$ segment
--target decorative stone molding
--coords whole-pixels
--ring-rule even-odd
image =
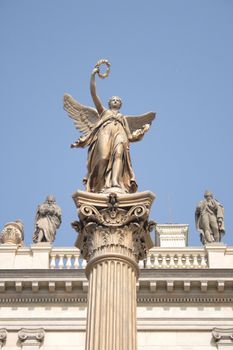
[[[0,270],[15,270],[26,269],[29,271],[39,269],[64,270],[84,270],[86,266],[86,261],[80,257],[80,250],[75,247],[53,247],[45,242],[27,247],[20,247],[15,244],[0,244]],[[139,267],[149,269],[181,269],[205,270],[213,268],[218,269],[232,269],[233,265],[233,246],[215,245],[200,247],[152,247],[147,254],[147,258],[139,261]]]
[[[189,225],[187,224],[157,224],[156,227],[156,242],[157,246],[164,247],[183,247],[187,246],[188,238],[188,233]]]
[[[22,347],[26,346],[24,347],[30,346],[30,348],[35,349],[39,348],[42,343],[44,339],[45,333],[43,328],[33,329],[29,329],[23,328],[18,332],[18,336],[21,346]]]
[[[177,296],[163,295],[155,296],[151,294],[144,295],[139,292],[138,294],[137,301],[140,304],[161,303],[165,303],[169,304],[172,303],[180,303],[209,304],[216,304],[214,303],[223,304],[229,304],[233,303],[233,297],[221,297],[209,296],[211,297],[199,296],[200,295],[190,297],[190,296],[183,295],[178,297]],[[22,297],[14,298],[16,297],[8,298],[0,298],[0,304],[21,304],[19,303],[37,304],[44,303],[49,304],[54,303],[58,304],[58,303],[62,304],[66,303],[73,304],[80,304],[85,305],[87,302],[87,297],[68,297],[64,296],[65,297]],[[153,284],[151,290],[152,293],[156,292],[156,284]]]
[[[87,303],[87,297],[67,297],[63,296],[63,297],[34,297],[27,298],[29,297],[24,297],[14,298],[16,297],[8,298],[0,298],[0,303],[3,304],[15,304],[26,303],[30,304],[35,303],[35,304],[46,303],[50,304],[53,303],[71,303],[78,304],[76,303],[85,304]]]
[[[172,303],[170,304],[179,303],[198,303],[196,304],[202,303],[206,304],[206,303],[210,304],[221,303],[225,303],[229,304],[233,302],[233,297],[227,297],[223,298],[219,297],[198,297],[200,296],[192,297],[188,297],[184,296],[176,297],[161,296],[157,297],[147,296],[139,296],[136,301],[140,304],[149,304],[153,303],[157,304],[160,303],[164,304],[165,303],[167,304]]]
[[[79,234],[77,245],[83,258],[87,260],[86,273],[89,283],[87,313],[86,350],[118,349],[137,350],[136,325],[136,283],[139,273],[138,260],[145,259],[148,251],[153,244],[149,233],[156,224],[148,219],[151,205],[155,196],[150,192],[123,195],[115,193],[105,194],[88,193],[79,191],[73,197],[78,210],[79,221],[75,221],[72,225]],[[94,324],[98,325],[99,329],[97,333]]]
[[[212,332],[212,334],[213,338],[216,343],[218,349],[232,348],[233,350],[233,328],[214,328]]]
[[[160,269],[162,270],[145,269],[141,270],[138,282],[138,298],[144,297],[147,298],[156,297],[158,298],[165,297],[169,303],[172,297],[178,297],[185,302],[193,298],[192,302],[209,303],[213,302],[230,303],[233,299],[233,269],[211,270],[209,269],[197,270]],[[49,269],[45,270],[14,270],[0,270],[0,303],[18,303],[22,302],[29,303],[48,303],[52,302],[59,303],[65,302],[69,299],[69,302],[86,303],[86,299],[89,286],[88,281],[83,270],[53,270]],[[128,256],[125,262],[129,263],[129,267],[135,267],[129,261]],[[96,258],[102,259],[101,256]]]
[[[154,196],[151,192],[144,192],[131,195],[117,195],[115,192],[108,195],[95,194],[79,191],[72,196],[78,209],[78,213],[80,220],[72,223],[73,228],[80,234],[75,245],[79,248],[84,259],[89,260],[104,253],[111,253],[113,245],[119,250],[119,254],[124,254],[128,255],[136,262],[146,257],[147,250],[151,248],[153,244],[150,237],[150,232],[156,223],[148,220],[150,209]]]
[[[232,268],[233,264],[233,256],[232,247],[228,247],[221,242],[213,242],[215,243],[205,245],[205,249],[208,255],[208,267],[217,269],[222,268]]]
[[[170,248],[154,247],[147,253],[147,258],[145,262],[145,267],[149,269],[204,269],[208,268],[207,262],[208,260],[205,250],[201,248]]]
[[[2,328],[1,330],[0,328],[0,348],[2,348],[6,341],[7,336],[7,332],[6,329]]]
[[[5,244],[15,244],[20,246],[23,245],[24,235],[23,223],[19,220],[14,221],[16,222],[10,222],[5,224],[2,231],[1,230],[0,243]]]

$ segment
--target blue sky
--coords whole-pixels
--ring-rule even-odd
[[[106,106],[109,96],[118,95],[123,99],[122,112],[130,115],[153,111],[157,111],[157,118],[143,140],[130,146],[132,161],[140,191],[151,190],[157,195],[150,217],[160,223],[186,223],[190,225],[189,236],[189,245],[196,246],[201,245],[194,223],[194,213],[197,202],[202,198],[205,189],[210,189],[225,208],[225,218],[226,234],[223,240],[226,244],[233,245],[233,168],[232,160],[233,142],[232,134],[233,122],[233,2],[229,0],[212,0],[80,1],[72,0],[22,1],[0,0],[0,39],[1,45],[0,68],[1,124],[0,226],[19,218],[23,220],[25,228],[25,245],[31,244],[37,205],[42,202],[49,193],[54,194],[63,212],[63,223],[57,234],[55,245],[72,246],[77,236],[69,224],[76,218],[76,210],[71,195],[77,188],[82,189],[82,179],[86,171],[87,149],[69,149],[69,144],[77,139],[78,134],[62,107],[63,94],[68,92],[84,105],[93,106],[89,90],[90,74],[98,58],[107,58],[112,64],[109,79],[97,80],[97,92]]]

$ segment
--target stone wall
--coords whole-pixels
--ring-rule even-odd
[[[175,349],[183,350],[220,349],[233,347],[233,338],[232,334],[233,322],[233,248],[222,245],[200,248],[166,248],[157,247],[150,250],[147,261],[140,262],[140,266],[148,264],[146,268],[141,268],[139,280],[137,284],[137,316],[138,350],[159,350]],[[0,248],[1,267],[0,272],[0,345],[4,349],[14,350],[19,349],[43,349],[48,350],[71,349],[84,350],[85,346],[86,314],[88,283],[82,266],[86,264],[80,259],[78,248],[55,248],[48,246],[19,247],[3,245]]]

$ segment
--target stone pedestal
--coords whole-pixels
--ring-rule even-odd
[[[156,227],[156,245],[162,247],[183,247],[187,246],[188,238],[188,233],[189,225],[185,224],[157,224]]]
[[[152,241],[150,237],[150,231],[153,226],[153,222],[148,222],[150,208],[155,196],[150,192],[146,192],[127,195],[113,193],[107,194],[96,194],[79,191],[72,196],[77,207],[80,221],[73,223],[73,227],[80,233],[76,245],[81,251],[83,258],[87,260],[86,274],[89,281],[87,327],[86,338],[86,350],[101,350],[105,349],[112,350],[137,350],[136,326],[136,281],[139,273],[138,260],[146,257],[146,251],[152,247]]]
[[[208,258],[208,262],[209,268],[223,268],[227,267],[227,260],[225,256],[226,249],[226,245],[220,242],[212,242],[214,243],[206,244],[205,247],[206,252],[207,250]]]
[[[52,244],[48,242],[42,242],[35,244],[31,245],[31,249],[33,257],[32,262],[32,268],[37,268],[44,269],[49,268],[49,258],[50,258],[49,254],[52,248]]]

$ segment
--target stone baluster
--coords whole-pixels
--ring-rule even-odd
[[[74,268],[77,269],[78,269],[80,265],[79,264],[79,255],[75,254],[74,255]]]
[[[184,267],[181,265],[183,265],[182,258],[182,254],[177,254],[178,259],[177,263],[177,267],[180,268]]]
[[[59,257],[58,266],[59,269],[64,269],[64,254],[63,253],[59,253]]]
[[[86,273],[89,282],[88,297],[86,343],[85,350],[137,350],[136,326],[136,282],[139,274],[138,261],[145,258],[147,250],[152,247],[152,243],[149,232],[150,226],[148,219],[151,204],[154,198],[150,192],[146,192],[129,195],[103,194],[94,194],[79,191],[73,197],[78,210],[80,221],[76,226],[79,230],[79,236],[77,242],[78,247],[82,253],[83,258],[87,260]]]
[[[82,261],[82,269],[85,269],[87,265],[87,262],[84,258]]]
[[[191,268],[190,258],[190,254],[188,253],[189,254],[185,254],[185,267],[187,268]]]
[[[170,268],[175,268],[176,266],[174,259],[174,254],[171,253],[169,254],[170,258]]]
[[[207,267],[206,260],[206,256],[202,254],[201,255],[201,263],[200,264],[202,268],[206,268]]]
[[[166,254],[165,256],[166,268],[170,268],[171,259],[171,255],[170,254]]]
[[[156,253],[154,253],[154,268],[158,268],[159,266],[158,254]]]
[[[55,269],[56,267],[56,254],[52,253],[50,255],[50,267],[51,269]]]
[[[181,257],[181,266],[183,269],[186,268],[186,259],[184,254],[182,252]]]
[[[72,258],[72,254],[66,254],[66,259],[67,257],[66,264],[66,268],[69,269],[72,267],[72,263],[71,258]]]
[[[148,252],[146,260],[146,268],[148,268],[148,269],[152,267],[151,262],[151,254],[152,253]]]
[[[199,254],[195,253],[193,255],[193,268],[198,268],[199,265],[198,260],[198,255]]]
[[[165,256],[164,252],[162,256],[161,267],[163,268],[167,268],[166,254]]]

